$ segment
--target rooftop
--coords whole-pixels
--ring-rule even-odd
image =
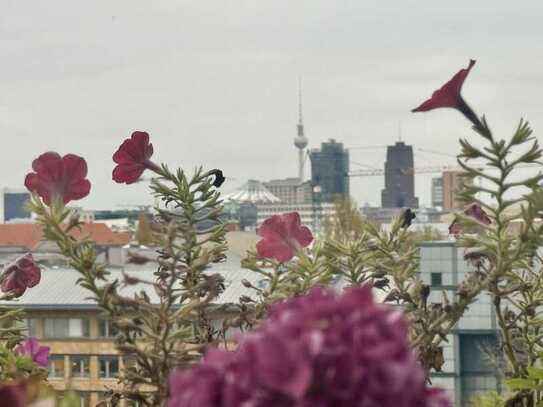
[[[81,276],[75,269],[63,268],[54,269],[42,269],[41,281],[38,285],[27,290],[18,300],[6,303],[12,305],[17,305],[27,309],[39,310],[68,309],[82,309],[95,310],[99,309],[95,301],[89,298],[93,293],[77,284],[77,279]],[[215,302],[219,304],[237,303],[241,295],[254,295],[254,291],[243,286],[242,280],[246,279],[256,285],[263,278],[258,274],[241,267],[241,257],[233,253],[228,253],[226,262],[214,264],[208,269],[207,274],[219,273],[225,278],[225,290]],[[153,302],[157,302],[158,298],[154,289],[147,285],[140,284],[131,286],[122,287],[121,294],[128,296],[132,296],[137,292],[144,290]],[[138,267],[132,270],[128,268],[124,270],[126,274],[133,275],[145,280],[154,281],[156,277],[152,274],[156,271],[156,263],[150,263],[148,268],[142,269]],[[121,269],[112,269],[107,281],[112,281],[116,279],[123,280]]]
[[[22,247],[30,250],[34,248],[37,244],[43,240],[43,233],[41,225],[35,223],[31,224],[0,224],[0,247]],[[120,233],[114,232],[106,225],[102,223],[88,223],[82,225],[82,231],[74,231],[73,236],[77,238],[82,235],[89,235],[90,239],[94,241],[97,245],[104,246],[123,246],[129,243],[131,236],[127,233]]]
[[[278,202],[281,200],[270,192],[260,181],[254,180],[249,180],[238,189],[222,197],[224,201],[231,201],[243,203],[243,202],[258,203],[269,203]]]

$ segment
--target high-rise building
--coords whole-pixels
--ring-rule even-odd
[[[6,222],[12,221],[18,219],[31,219],[31,213],[27,210],[26,205],[30,198],[30,193],[25,190],[11,189],[5,188],[3,191],[3,221]]]
[[[457,195],[460,190],[462,186],[462,179],[461,172],[457,171],[447,171],[442,173],[443,197],[443,206],[442,204],[444,210],[455,210],[463,208],[464,204],[457,199]]]
[[[344,199],[349,198],[350,194],[349,181],[349,151],[342,146],[344,145],[332,139],[327,142],[321,144],[321,149],[315,149],[310,152],[312,178],[311,180],[313,187],[320,187],[320,200],[323,202],[332,202],[338,199]]]
[[[431,195],[432,203],[432,207],[436,208],[437,207],[443,207],[443,178],[441,177],[434,177],[433,179],[432,177]]]
[[[385,164],[385,187],[382,191],[382,207],[387,208],[398,208],[405,207],[418,208],[419,203],[417,198],[414,194],[414,167],[413,148],[400,141],[393,146],[387,146],[387,158]]]

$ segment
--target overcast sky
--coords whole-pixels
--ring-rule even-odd
[[[304,123],[311,148],[332,137],[349,147],[382,146],[397,141],[401,122],[402,138],[415,147],[456,155],[459,137],[475,137],[460,113],[446,109],[418,115],[409,112],[473,58],[478,61],[464,86],[464,96],[478,113],[485,113],[496,134],[508,136],[521,116],[529,119],[538,134],[543,125],[543,1],[434,1],[418,0],[340,1],[308,0],[188,1],[174,0],[140,1],[0,0],[0,131],[4,148],[0,164],[0,186],[20,187],[34,157],[47,150],[78,154],[87,158],[93,191],[81,204],[88,208],[116,207],[127,203],[141,204],[151,202],[144,185],[120,186],[111,181],[112,153],[133,130],[148,130],[155,148],[155,160],[188,169],[200,164],[210,168],[221,168],[234,179],[223,186],[227,193],[248,178],[269,179],[296,175],[296,152],[293,146],[297,117],[297,77],[303,77]],[[379,205],[383,178],[352,178],[351,193],[358,202]],[[365,165],[382,167],[386,150],[351,150],[351,161]],[[415,166],[455,162],[447,156],[416,152]],[[430,175],[421,175],[416,178],[416,188],[422,204],[430,203]],[[351,169],[363,168],[351,162]]]

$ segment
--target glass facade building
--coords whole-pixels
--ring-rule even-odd
[[[11,191],[4,188],[3,195],[3,213],[4,223],[14,219],[31,219],[31,213],[26,209],[26,205],[30,198],[30,193],[26,191]]]
[[[349,198],[350,194],[349,179],[349,154],[348,150],[344,148],[342,143],[338,143],[333,139],[328,142],[322,143],[320,150],[316,149],[311,151],[310,155],[311,165],[311,182],[313,187],[320,186],[321,196],[321,202],[333,202],[338,199],[342,199]]]

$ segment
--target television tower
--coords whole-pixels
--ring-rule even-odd
[[[302,95],[301,78],[299,78],[299,120],[297,126],[297,135],[294,139],[294,144],[298,151],[298,176],[300,183],[303,182],[304,176],[304,150],[308,143],[308,139],[304,136],[304,128],[302,118]]]

